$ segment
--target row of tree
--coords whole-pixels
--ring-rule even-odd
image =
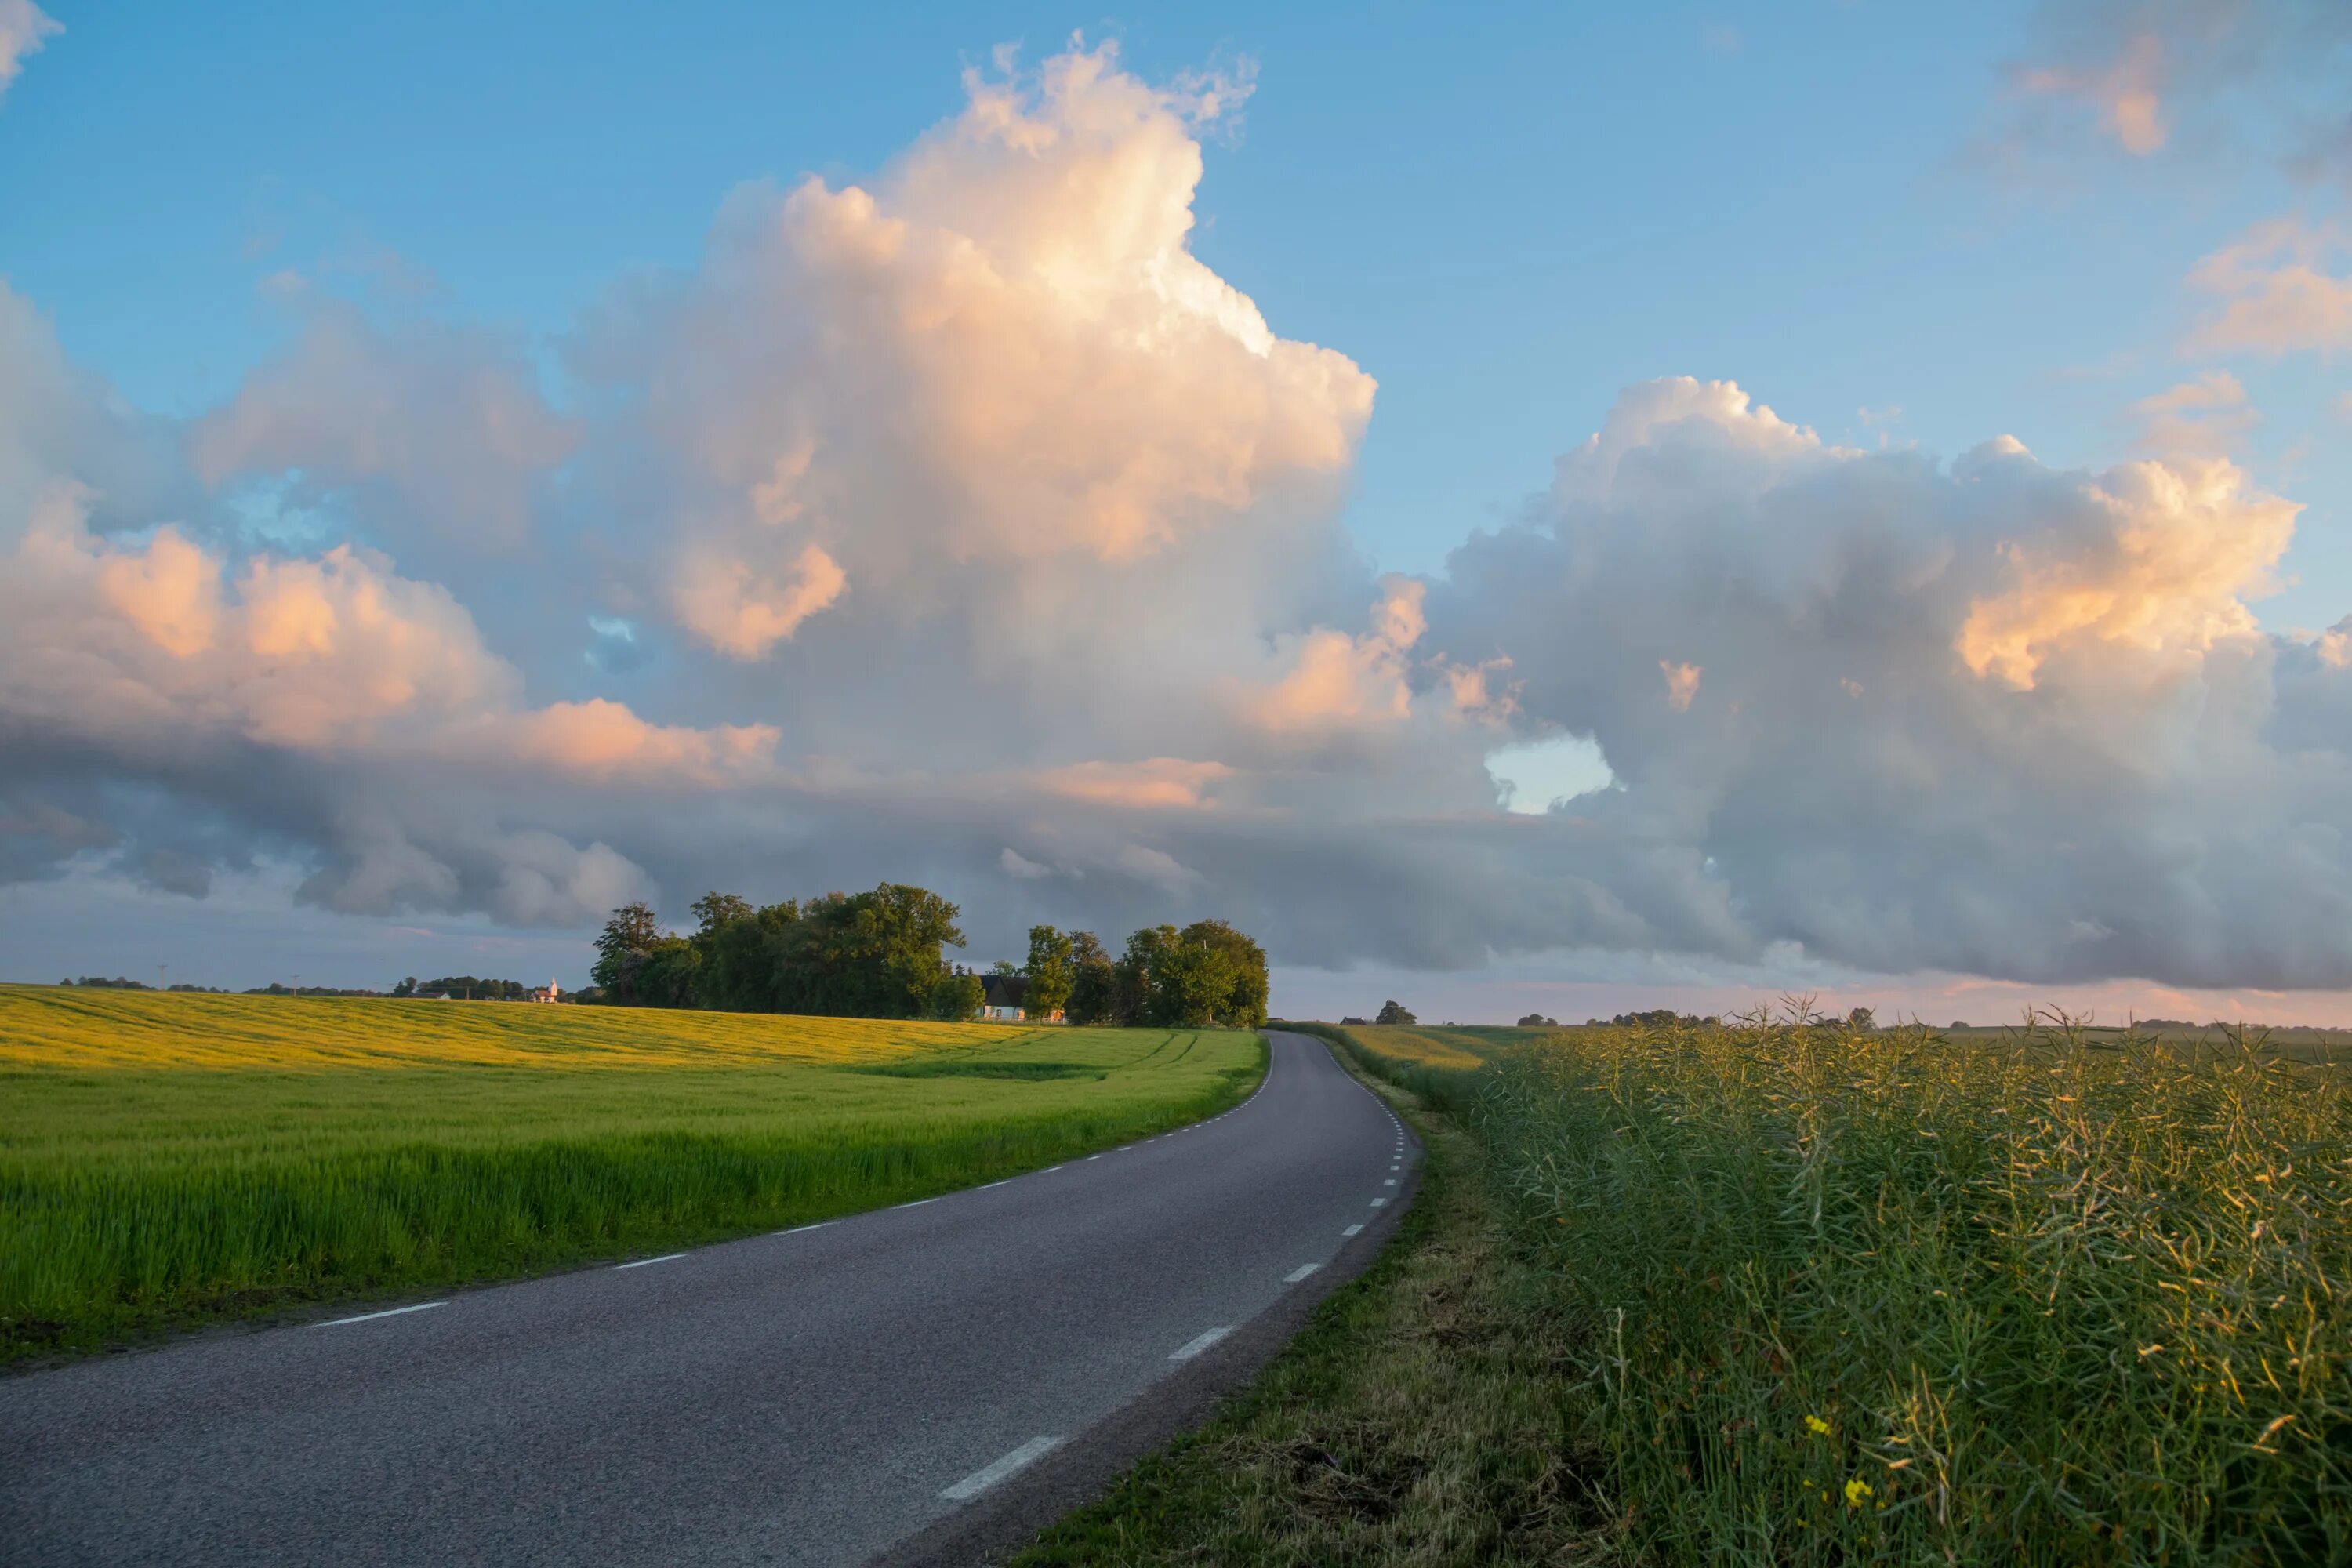
[[[942,949],[964,946],[958,905],[921,888],[885,882],[871,891],[755,906],[737,895],[709,892],[690,906],[698,926],[690,934],[664,931],[652,909],[638,901],[615,910],[597,940],[593,979],[599,999],[619,1005],[867,1017],[971,1017],[983,1005],[983,977],[947,963]],[[999,965],[1024,978],[1024,1009],[1032,1019],[1063,1014],[1071,1023],[1255,1026],[1264,1023],[1268,989],[1265,956],[1257,943],[1222,921],[1203,921],[1181,930],[1168,924],[1136,931],[1116,959],[1091,932],[1033,927],[1026,966]]]
[[[421,982],[410,975],[394,986],[389,994],[396,998],[436,998],[447,996],[478,1000],[523,1001],[529,998],[531,988],[522,983],[509,979],[461,975],[439,977]]]
[[[1114,960],[1093,932],[1064,932],[1045,924],[1031,929],[1028,963],[1022,971],[1027,981],[1024,1007],[1033,1018],[1060,1011],[1074,1024],[1261,1026],[1265,1019],[1269,988],[1266,958],[1259,944],[1222,920],[1204,920],[1181,929],[1166,924],[1139,930],[1129,936],[1123,953]]]

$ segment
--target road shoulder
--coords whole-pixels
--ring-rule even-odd
[[[1318,1306],[1302,1331],[1203,1425],[1118,1475],[1100,1495],[999,1559],[973,1550],[958,1562],[1006,1561],[1015,1568],[1087,1568],[1160,1563],[1558,1563],[1602,1560],[1614,1535],[1593,1484],[1601,1467],[1575,1426],[1580,1378],[1490,1197],[1480,1147],[1471,1134],[1402,1089],[1356,1072],[1412,1125],[1424,1146],[1420,1194],[1383,1253]]]

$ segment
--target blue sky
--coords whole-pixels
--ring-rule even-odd
[[[1278,338],[1345,354],[1379,389],[1328,503],[1353,566],[1323,569],[1255,629],[1258,654],[1306,656],[1318,629],[1415,689],[1483,658],[1527,690],[1464,755],[1566,734],[1622,763],[1644,743],[1567,673],[1530,663],[1531,632],[1486,646],[1465,541],[1552,520],[1554,462],[1612,420],[1626,390],[1671,375],[1729,381],[1830,445],[1952,459],[2007,434],[2059,474],[2152,458],[2230,456],[2249,486],[2302,505],[2272,592],[2237,567],[2218,608],[2156,616],[2208,642],[2242,600],[2286,649],[2352,612],[2350,382],[2331,343],[2197,341],[2221,304],[2194,269],[2266,222],[2336,234],[2347,176],[2306,149],[2336,120],[2345,38],[2320,5],[2254,5],[2223,36],[2200,0],[1925,7],[1872,2],[1558,8],[1160,6],[1100,13],[1005,5],[888,8],[569,5],[190,7],[53,3],[58,24],[0,97],[0,277],[126,405],[201,433],[318,329],[306,300],[345,299],[386,344],[435,322],[521,368],[519,398],[592,432],[613,412],[569,370],[645,298],[694,298],[716,275],[709,241],[723,202],[748,183],[884,188],[919,138],[965,111],[964,70],[1018,82],[1082,37],[1138,82],[1247,81],[1246,106],[1203,121],[1190,254],[1253,302]],[[290,542],[322,549],[348,532],[454,593],[488,652],[527,676],[530,700],[624,701],[653,722],[772,724],[781,758],[914,753],[843,742],[845,717],[779,674],[808,640],[714,661],[612,567],[627,485],[574,452],[530,482],[539,562],[603,563],[538,597],[494,585],[549,566],[455,567],[317,464],[259,459],[206,481],[184,526],[240,562],[236,531],[286,486],[316,480]],[[1914,963],[1747,936],[1601,937],[1527,922],[1420,955],[1300,916],[1293,973],[1341,991],[1395,972],[1449,997],[1612,997],[1815,979],[1864,991],[1951,972],[1973,948],[1922,949]],[[154,929],[140,953],[183,948],[209,918],[233,919],[262,973],[318,932],[311,857],[344,855],[220,784],[180,812],[269,822],[217,858],[210,902],[188,903],[81,850],[47,866],[75,889],[37,963],[50,969],[107,931]],[[329,901],[353,982],[386,931],[435,931],[541,960],[575,939],[561,919],[503,916],[471,894],[422,911]],[[1186,765],[1237,779],[1306,776],[1180,731],[1038,732],[1036,765]],[[1381,573],[1430,584],[1426,637],[1338,625],[1332,604],[1363,605]],[[2166,135],[2144,147],[2105,99],[2143,37],[2164,51],[2148,91]],[[2237,972],[2118,957],[2068,984],[2227,985]],[[637,628],[649,662],[626,673],[577,657],[587,620]],[[2220,379],[2219,417],[2181,437],[2146,404]],[[1166,886],[1213,898],[1218,879],[1148,832],[1121,851],[1169,860]],[[1378,810],[1440,821],[1462,804],[1400,783]],[[2028,963],[1985,958],[1985,984],[2045,986]],[[620,836],[585,817],[548,829],[578,850]],[[172,855],[247,831],[180,825]],[[1722,844],[1693,861],[1737,882],[1737,857]],[[109,775],[109,788],[183,790],[152,773]],[[143,843],[119,821],[75,843]],[[1706,786],[1726,800],[1756,782],[1727,772]],[[2113,934],[2120,922],[2086,905],[2074,925]],[[2288,986],[2336,988],[2326,963]],[[1024,898],[1057,884],[1011,871]],[[507,805],[499,832],[538,830]]]

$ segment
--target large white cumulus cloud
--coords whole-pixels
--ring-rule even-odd
[[[2344,700],[2322,651],[2263,636],[2246,606],[2289,542],[2296,510],[2219,458],[2128,463],[2100,475],[2051,470],[2012,439],[1994,439],[1946,468],[1916,454],[1867,454],[1828,447],[1727,384],[1674,380],[1630,391],[1602,432],[1562,459],[1543,521],[1469,542],[1432,602],[1434,626],[1456,644],[1484,636],[1514,657],[1528,716],[1598,740],[1620,786],[1565,808],[1613,838],[1654,844],[1683,862],[1693,894],[1718,892],[1729,952],[1760,954],[1777,942],[1867,970],[1940,969],[2047,981],[2128,973],[2189,984],[2340,985],[2352,972],[2352,899],[2346,896],[2352,784],[2340,732],[2321,743],[2312,705]],[[1660,667],[1703,672],[1686,702]]]
[[[646,393],[641,456],[656,469],[679,546],[667,605],[687,632],[735,658],[759,658],[837,601],[927,617],[991,567],[1000,595],[1023,573],[1064,582],[1071,566],[1135,563],[1222,529],[1276,529],[1327,511],[1370,412],[1373,382],[1341,354],[1276,336],[1253,303],[1191,254],[1192,205],[1203,165],[1194,127],[1234,103],[1229,87],[1159,90],[1121,71],[1106,47],[1064,53],[1026,83],[969,77],[967,110],[921,141],[870,188],[807,179],[787,192],[751,186],[727,203],[701,271],[630,320],[611,321],[584,352],[590,363]]]

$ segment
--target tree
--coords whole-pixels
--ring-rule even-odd
[[[748,915],[709,929],[696,939],[704,948],[704,961],[696,981],[702,1005],[721,1010],[746,1012],[792,1011],[789,983],[795,960],[794,931],[802,918],[797,900],[757,908]]]
[[[660,936],[656,915],[643,901],[633,901],[614,910],[595,942],[598,957],[592,970],[593,983],[608,991],[618,991],[622,967],[631,953],[647,952]]]
[[[1131,934],[1124,954],[1116,966],[1109,1021],[1129,1027],[1150,1021],[1154,972],[1162,956],[1178,942],[1178,931],[1172,925],[1141,929]]]
[[[404,998],[415,996],[417,987],[417,979],[414,976],[407,976],[394,988],[392,995]]]
[[[1547,1027],[1559,1027],[1557,1020],[1538,1014],[1531,1013],[1519,1019],[1517,1026],[1524,1028]]]
[[[623,985],[626,1000],[637,1005],[690,1009],[698,1005],[696,981],[705,956],[690,939],[669,933],[656,939],[650,948],[635,952],[623,965]]]
[[[1214,968],[1222,970],[1223,990],[1213,996],[1210,1021],[1240,1027],[1260,1028],[1265,1021],[1269,987],[1266,958],[1260,945],[1223,920],[1204,920],[1189,926],[1180,935],[1180,947],[1201,948],[1215,955]]]
[[[783,930],[773,986],[778,1010],[840,1016],[915,1017],[929,1012],[933,986],[949,971],[940,948],[964,945],[955,904],[919,887],[885,883],[869,892],[852,895],[831,893],[803,905],[797,921]]]
[[[981,978],[959,967],[954,972],[940,978],[932,988],[929,1000],[929,1016],[942,1021],[966,1021],[976,1016],[983,1005],[984,989]]]
[[[1077,931],[1070,936],[1071,988],[1064,1007],[1068,1023],[1079,1025],[1096,1025],[1117,1022],[1118,968],[1093,932]]]
[[[991,973],[998,976],[1009,977],[1022,973],[1021,966],[1009,960],[998,960],[993,963]]]
[[[706,938],[732,922],[752,918],[755,912],[752,905],[746,900],[732,894],[723,894],[713,890],[695,900],[689,907],[698,922],[698,934]]]
[[[1385,1001],[1376,1016],[1375,1023],[1381,1025],[1398,1025],[1410,1026],[1418,1023],[1415,1016],[1394,1000]]]
[[[1030,1020],[1045,1020],[1058,1012],[1066,1013],[1074,985],[1074,937],[1066,936],[1050,924],[1032,927],[1026,972],[1028,982],[1024,1008]]]
[[[1856,1032],[1867,1032],[1875,1028],[1874,1010],[1865,1006],[1856,1006],[1850,1011],[1846,1021],[1849,1028]]]

